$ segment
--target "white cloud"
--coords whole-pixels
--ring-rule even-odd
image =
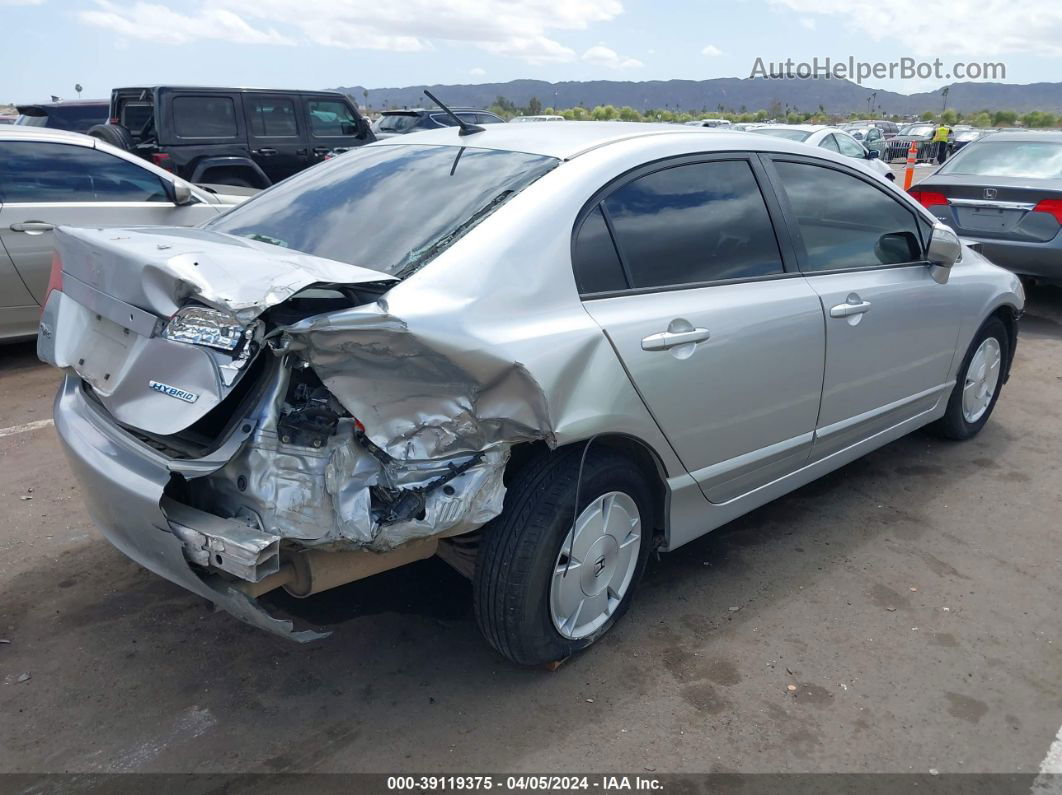
[[[723,55],[723,51],[714,45],[709,44],[702,49],[701,54],[708,57],[715,57]]]
[[[471,76],[481,77],[486,75],[486,70],[482,68],[478,67],[470,68],[468,72]]]
[[[35,6],[42,5],[46,0],[0,0],[0,6]]]
[[[816,21],[811,18],[803,17],[805,18],[800,18],[799,22],[801,26],[808,30],[815,30],[816,26]]]
[[[544,0],[406,0],[331,0],[325,4],[300,0],[179,0],[168,7],[140,0],[123,3],[112,0],[96,0],[97,9],[79,12],[80,21],[136,38],[175,44],[198,39],[219,39],[240,43],[309,43],[331,47],[404,51],[430,50],[438,41],[474,46],[492,54],[518,58],[530,63],[575,61],[577,53],[555,39],[557,32],[583,30],[596,23],[610,21],[624,12],[620,0],[568,0],[562,4]]]
[[[1045,3],[1040,0],[988,0],[973,6],[965,0],[940,0],[929,7],[920,0],[891,0],[887,4],[875,0],[769,0],[773,5],[805,14],[818,14],[838,17],[850,27],[865,33],[875,40],[896,39],[903,43],[905,51],[929,59],[939,57],[947,65],[961,57],[980,59],[1013,53],[1054,56],[1062,55],[1062,3]]]
[[[643,62],[633,58],[621,55],[607,46],[601,45],[595,45],[584,52],[581,57],[582,60],[599,66],[616,69],[638,68],[644,66]]]

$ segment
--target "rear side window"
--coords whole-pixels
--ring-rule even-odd
[[[865,155],[863,147],[847,135],[833,135],[836,140],[840,153],[846,156],[857,158],[863,158]]]
[[[149,171],[105,152],[86,147],[65,144],[15,141],[0,142],[0,200],[6,203],[111,202],[169,202],[161,179]]]
[[[760,277],[784,272],[779,250],[766,205],[747,161],[719,161],[670,167],[636,179],[613,192],[603,203],[612,223],[618,246],[636,289],[699,283],[727,279]]]
[[[319,137],[356,136],[360,133],[357,119],[351,109],[343,101],[310,99],[307,102],[312,135]]]
[[[840,152],[839,146],[835,137],[832,133],[823,138],[818,147],[834,152]]]
[[[585,219],[577,235],[573,248],[573,263],[577,285],[581,295],[627,289],[628,285],[611,235],[604,219],[600,206],[597,206]]]
[[[248,108],[252,135],[263,137],[294,137],[298,134],[295,106],[290,99],[246,96],[244,100]]]
[[[172,109],[174,120],[174,131],[180,138],[234,138],[237,134],[237,129],[235,108],[232,98],[224,96],[178,96],[172,100]]]
[[[853,176],[831,168],[792,162],[775,162],[806,251],[805,271],[824,271],[855,268],[867,268],[918,261],[922,258],[920,236],[915,214],[884,192]]]

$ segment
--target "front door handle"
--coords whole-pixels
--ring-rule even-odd
[[[54,225],[50,223],[41,221],[26,221],[26,222],[11,224],[10,229],[17,232],[23,232],[32,235],[39,235],[54,229]]]
[[[272,156],[278,154],[278,151],[274,148],[265,147],[267,148],[260,148],[254,151],[254,153],[259,155],[266,156]]]
[[[668,331],[652,334],[642,339],[641,344],[642,349],[646,351],[655,351],[666,350],[680,345],[700,342],[708,340],[710,336],[709,330],[702,328],[695,328],[688,331]]]
[[[867,301],[863,301],[857,300],[853,302],[850,297],[848,302],[832,307],[829,312],[831,318],[844,318],[862,314],[869,311],[871,307],[871,303]]]

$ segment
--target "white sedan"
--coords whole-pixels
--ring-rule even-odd
[[[838,128],[820,125],[772,125],[749,130],[754,133],[782,138],[803,143],[864,161],[871,170],[890,180],[895,180],[895,176],[887,164],[881,160],[879,153],[868,149],[848,133]]]

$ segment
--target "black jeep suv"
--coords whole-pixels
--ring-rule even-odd
[[[332,155],[376,140],[370,128],[348,95],[337,92],[269,90],[234,88],[156,86],[113,89],[111,96],[109,122],[89,129],[88,134],[137,154],[191,182],[264,188]]]

